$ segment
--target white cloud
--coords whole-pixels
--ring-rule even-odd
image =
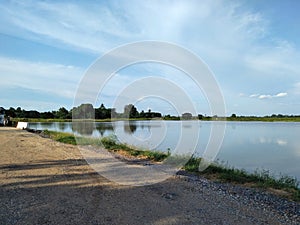
[[[258,94],[252,94],[248,97],[253,98],[255,98],[261,96]]]
[[[282,92],[274,95],[266,94],[253,94],[249,95],[249,98],[254,98],[263,99],[267,99],[278,98],[285,97],[289,94],[287,93]]]
[[[111,39],[114,37],[123,38],[132,34],[121,24],[121,20],[118,21],[107,7],[100,7],[95,4],[88,8],[83,5],[79,5],[63,2],[50,3],[44,2],[34,2],[28,1],[21,3],[15,2],[11,5],[2,5],[0,8],[5,13],[0,16],[9,22],[11,27],[12,26],[16,28],[12,32],[10,28],[2,27],[5,30],[10,29],[6,32],[19,33],[18,35],[25,36],[30,39],[40,40],[49,44],[58,45],[60,44],[53,40],[59,41],[61,46],[67,44],[74,47],[87,50],[91,52],[101,52],[107,47],[108,41],[105,39]]]
[[[278,94],[273,97],[284,97],[288,95],[287,93],[278,93]]]
[[[259,139],[259,143],[264,144],[276,144],[280,146],[283,146],[288,144],[288,141],[283,139],[277,138],[272,138],[260,137]]]
[[[277,139],[276,142],[278,145],[283,146],[288,144],[288,141],[281,139]]]
[[[0,87],[20,87],[28,89],[37,90],[42,92],[49,93],[55,96],[60,96],[68,98],[73,98],[79,81],[83,73],[83,69],[77,67],[65,65],[45,63],[33,62],[3,57],[0,57],[0,73],[3,74],[3,78],[0,83]]]
[[[289,84],[299,78],[300,70],[300,55],[298,50],[290,41],[269,36],[271,21],[262,12],[247,10],[247,5],[239,3],[220,0],[216,1],[141,1],[130,1],[82,2],[78,3],[66,1],[53,2],[47,1],[14,1],[0,5],[0,33],[40,42],[44,44],[61,48],[69,48],[91,53],[101,54],[110,49],[129,42],[144,40],[155,40],[172,42],[192,50],[206,61],[215,73],[217,79],[225,93],[233,93],[236,99],[228,97],[228,104],[235,102],[240,90],[250,93],[258,91],[248,88],[256,85],[260,85],[261,90],[271,90],[270,85],[286,90],[290,89],[285,82]],[[11,75],[8,85],[20,83],[24,86],[30,88],[41,88],[62,95],[73,96],[72,91],[79,79],[79,74],[83,71],[79,68],[73,68],[58,64],[34,63],[17,60],[17,62],[6,64],[1,63],[1,70]],[[282,97],[286,97],[288,93],[268,94],[255,94],[248,96],[255,99],[270,99]],[[48,79],[54,90],[45,86],[45,79]],[[289,93],[300,93],[300,84],[294,91]],[[285,76],[284,82],[279,78],[276,84],[276,78]],[[179,79],[180,84],[187,86],[186,82]],[[74,78],[66,74],[77,74]],[[25,75],[21,76],[24,67]],[[272,79],[272,85],[267,79]],[[113,93],[113,88],[107,93]],[[272,90],[276,93],[281,90]],[[29,70],[34,71],[32,75]]]
[[[259,95],[258,98],[261,99],[269,99],[273,97],[270,95]]]
[[[191,46],[195,49],[204,50],[204,53],[212,54],[216,57],[222,57],[225,53],[227,57],[244,46],[243,41],[264,36],[266,28],[266,22],[260,14],[247,11],[242,13],[237,4],[220,1],[137,1],[126,2],[112,1],[102,4],[91,3],[87,4],[75,4],[67,2],[38,2],[26,1],[21,3],[17,2],[0,6],[2,13],[0,19],[7,22],[0,27],[3,33],[14,33],[32,39],[40,39],[44,41],[48,37],[48,44],[54,44],[54,39],[62,44],[67,44],[74,47],[97,53],[105,51],[113,47],[129,42],[147,39],[163,40]]]
[[[228,61],[233,69],[238,61],[246,59],[246,63],[255,69],[274,67],[273,65],[280,65],[281,59],[273,58],[274,52],[252,45],[258,40],[266,35],[268,28],[268,21],[259,13],[245,10],[240,4],[221,1],[146,1],[119,2],[112,1],[101,4],[92,3],[88,4],[77,4],[66,2],[36,2],[26,1],[21,3],[17,2],[0,6],[3,12],[0,17],[5,23],[0,27],[3,33],[13,33],[14,35],[36,40],[37,39],[51,45],[67,46],[99,54],[124,43],[149,39],[173,42],[184,46],[199,54],[215,67],[220,68],[228,67]],[[280,44],[285,50],[288,43]],[[16,27],[12,31],[11,27]]]

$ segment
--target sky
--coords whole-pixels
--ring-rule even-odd
[[[226,114],[249,115],[300,114],[300,14],[300,2],[296,0],[275,0],[229,1],[225,0],[203,1],[177,0],[167,1],[141,1],[137,0],[117,1],[4,1],[0,1],[0,106],[6,108],[19,106],[27,110],[52,111],[64,107],[70,110],[74,105],[74,97],[81,81],[92,64],[102,56],[111,50],[129,43],[148,40],[163,41],[180,46],[192,52],[205,62],[213,73],[223,95],[226,107]],[[155,63],[142,63],[117,71],[105,86],[94,105],[98,108],[102,102],[106,107],[112,107],[118,93],[132,83],[144,77],[155,76],[169,80],[178,85],[190,98],[199,114],[211,114],[208,101],[203,93],[187,75],[169,66]],[[135,103],[139,111],[151,109],[165,114],[174,113],[173,103],[160,98],[146,97],[141,100],[128,99],[128,103]]]

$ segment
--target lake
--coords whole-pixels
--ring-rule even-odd
[[[276,176],[280,174],[294,176],[300,181],[300,123],[286,122],[227,122],[223,143],[216,158],[220,162],[236,168],[242,168],[250,172],[257,170],[269,170],[272,174]],[[200,121],[174,121],[152,120],[150,121],[118,121],[114,122],[78,123],[65,122],[41,123],[29,123],[29,128],[42,130],[47,129],[49,130],[73,133],[77,135],[97,137],[103,137],[115,134],[120,141],[143,148],[165,151],[176,149],[179,139],[185,146],[185,151],[189,151],[195,149],[195,154],[201,156],[209,140],[212,124],[219,122]],[[195,146],[195,140],[198,145]]]

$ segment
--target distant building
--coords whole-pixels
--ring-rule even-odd
[[[192,114],[190,113],[183,113],[181,118],[184,120],[191,120],[192,118]]]

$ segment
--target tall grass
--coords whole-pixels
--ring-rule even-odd
[[[288,196],[293,200],[300,201],[300,194],[299,181],[294,177],[283,175],[278,178],[273,177],[268,170],[264,170],[260,171],[258,170],[253,173],[249,173],[242,169],[231,168],[227,166],[216,163],[209,165],[207,169],[203,171],[198,171],[199,165],[201,161],[201,158],[192,157],[186,164],[184,167],[185,170],[203,175],[208,178],[216,179],[224,182],[228,182],[240,184],[247,184],[248,186],[264,188],[268,189],[271,188],[286,191]]]

